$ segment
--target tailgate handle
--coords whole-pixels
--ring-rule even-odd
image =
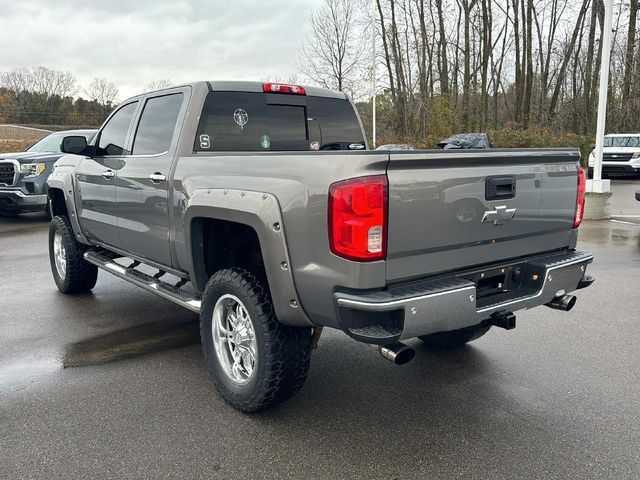
[[[490,177],[487,177],[485,185],[485,196],[486,200],[497,200],[514,198],[516,193],[516,178],[513,176],[494,176]]]

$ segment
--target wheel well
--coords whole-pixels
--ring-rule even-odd
[[[257,233],[251,226],[231,221],[207,218],[195,218],[191,225],[191,244],[197,287],[202,290],[205,284],[214,273],[222,269],[233,267],[238,267],[246,269],[267,285],[267,280],[260,243]]]
[[[51,201],[51,213],[52,217],[59,215],[68,215],[68,213],[63,191],[59,189],[55,188],[51,189],[51,187],[48,191],[48,196]]]

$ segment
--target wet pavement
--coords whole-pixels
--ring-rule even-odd
[[[230,408],[213,389],[201,355],[196,315],[102,272],[92,295],[66,296],[58,294],[50,274],[46,245],[48,223],[36,214],[0,222],[0,478],[302,478],[640,478],[640,203],[632,199],[640,181],[614,181],[614,221],[589,222],[581,228],[579,247],[596,253],[596,261],[588,270],[597,280],[592,288],[578,292],[577,306],[568,314],[543,307],[518,313],[518,328],[509,332],[497,329],[466,347],[449,351],[427,351],[418,340],[409,342],[417,349],[416,359],[399,368],[339,332],[326,331],[313,355],[309,378],[301,394],[283,405],[259,414],[243,415]]]

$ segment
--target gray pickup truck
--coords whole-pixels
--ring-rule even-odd
[[[47,177],[51,172],[55,163],[63,154],[60,150],[61,141],[63,137],[73,135],[86,137],[87,141],[91,139],[97,130],[70,130],[52,133],[30,147],[25,152],[9,153],[0,153],[0,216],[14,216],[22,213],[41,212],[49,213],[49,206],[45,190]]]
[[[514,311],[544,305],[568,312],[577,299],[568,293],[594,282],[585,272],[593,255],[575,248],[584,206],[585,175],[578,150],[368,151],[362,126],[352,102],[343,94],[313,87],[255,82],[200,82],[131,97],[112,113],[89,146],[82,135],[63,138],[62,151],[76,155],[61,157],[47,183],[54,216],[48,237],[53,279],[62,293],[89,292],[96,284],[98,267],[199,314],[203,350],[212,378],[226,400],[241,411],[255,411],[291,397],[302,388],[323,327],[338,328],[357,341],[371,345],[389,360],[401,364],[413,358],[414,350],[402,341],[417,337],[430,346],[451,347],[475,340],[493,327],[514,328]]]

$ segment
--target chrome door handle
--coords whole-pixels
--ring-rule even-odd
[[[151,174],[150,173],[149,178],[152,182],[157,183],[166,181],[166,176],[160,173],[156,172],[156,173]]]
[[[114,177],[115,177],[116,173],[112,170],[106,170],[102,172],[102,176],[106,179],[110,179]]]

